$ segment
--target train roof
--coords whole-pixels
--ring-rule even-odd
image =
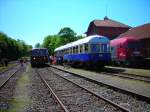
[[[74,42],[69,43],[63,46],[56,48],[55,51],[63,50],[68,48],[83,44],[88,43],[95,43],[99,42],[104,43],[108,43],[109,41],[109,39],[107,37],[98,35],[91,35],[93,36],[89,36],[82,39],[78,40]]]
[[[49,50],[46,48],[33,48],[29,51],[31,52],[37,50]]]
[[[116,45],[123,44],[127,42],[132,42],[130,41],[134,42],[132,41],[138,41],[135,37],[131,36],[125,36],[121,38],[117,38],[110,41],[110,45]]]
[[[34,48],[31,50],[37,50],[40,49],[38,50],[43,49],[48,49],[46,48]]]

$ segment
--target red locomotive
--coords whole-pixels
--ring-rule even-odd
[[[111,49],[111,54],[112,62],[116,64],[129,65],[141,65],[142,63],[143,58],[142,53],[142,47],[140,41],[135,39],[136,38],[130,37],[123,37],[121,38],[117,38],[113,40],[112,39],[110,43]]]

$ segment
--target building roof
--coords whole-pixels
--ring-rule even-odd
[[[124,24],[111,19],[110,20],[107,16],[103,19],[105,20],[95,20],[91,21],[96,25],[94,26],[101,27],[115,27],[128,28],[132,28],[129,26]]]
[[[54,51],[58,51],[66,49],[71,47],[75,47],[75,46],[87,43],[101,43],[99,42],[104,43],[108,43],[109,41],[109,39],[107,37],[98,35],[91,35],[93,36],[89,36],[85,38],[81,39],[78,40],[67,44],[59,47],[54,50]]]
[[[139,39],[150,38],[150,23],[148,23],[146,24],[132,28],[126,32],[120,35],[118,38],[121,38],[127,36],[131,36],[137,38],[135,39]]]

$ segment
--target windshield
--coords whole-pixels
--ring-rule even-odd
[[[48,53],[47,49],[35,49],[37,50],[32,50],[31,53],[32,56],[43,56],[48,55]]]
[[[140,42],[129,42],[128,45],[129,48],[135,48],[139,49],[141,46]]]

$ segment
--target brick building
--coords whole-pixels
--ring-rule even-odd
[[[94,20],[91,22],[90,23],[86,33],[87,37],[88,36],[96,34],[106,36],[110,38],[110,39],[114,39],[115,38],[121,34],[129,30],[131,27],[122,23],[112,20],[107,17],[105,17],[104,20]]]

